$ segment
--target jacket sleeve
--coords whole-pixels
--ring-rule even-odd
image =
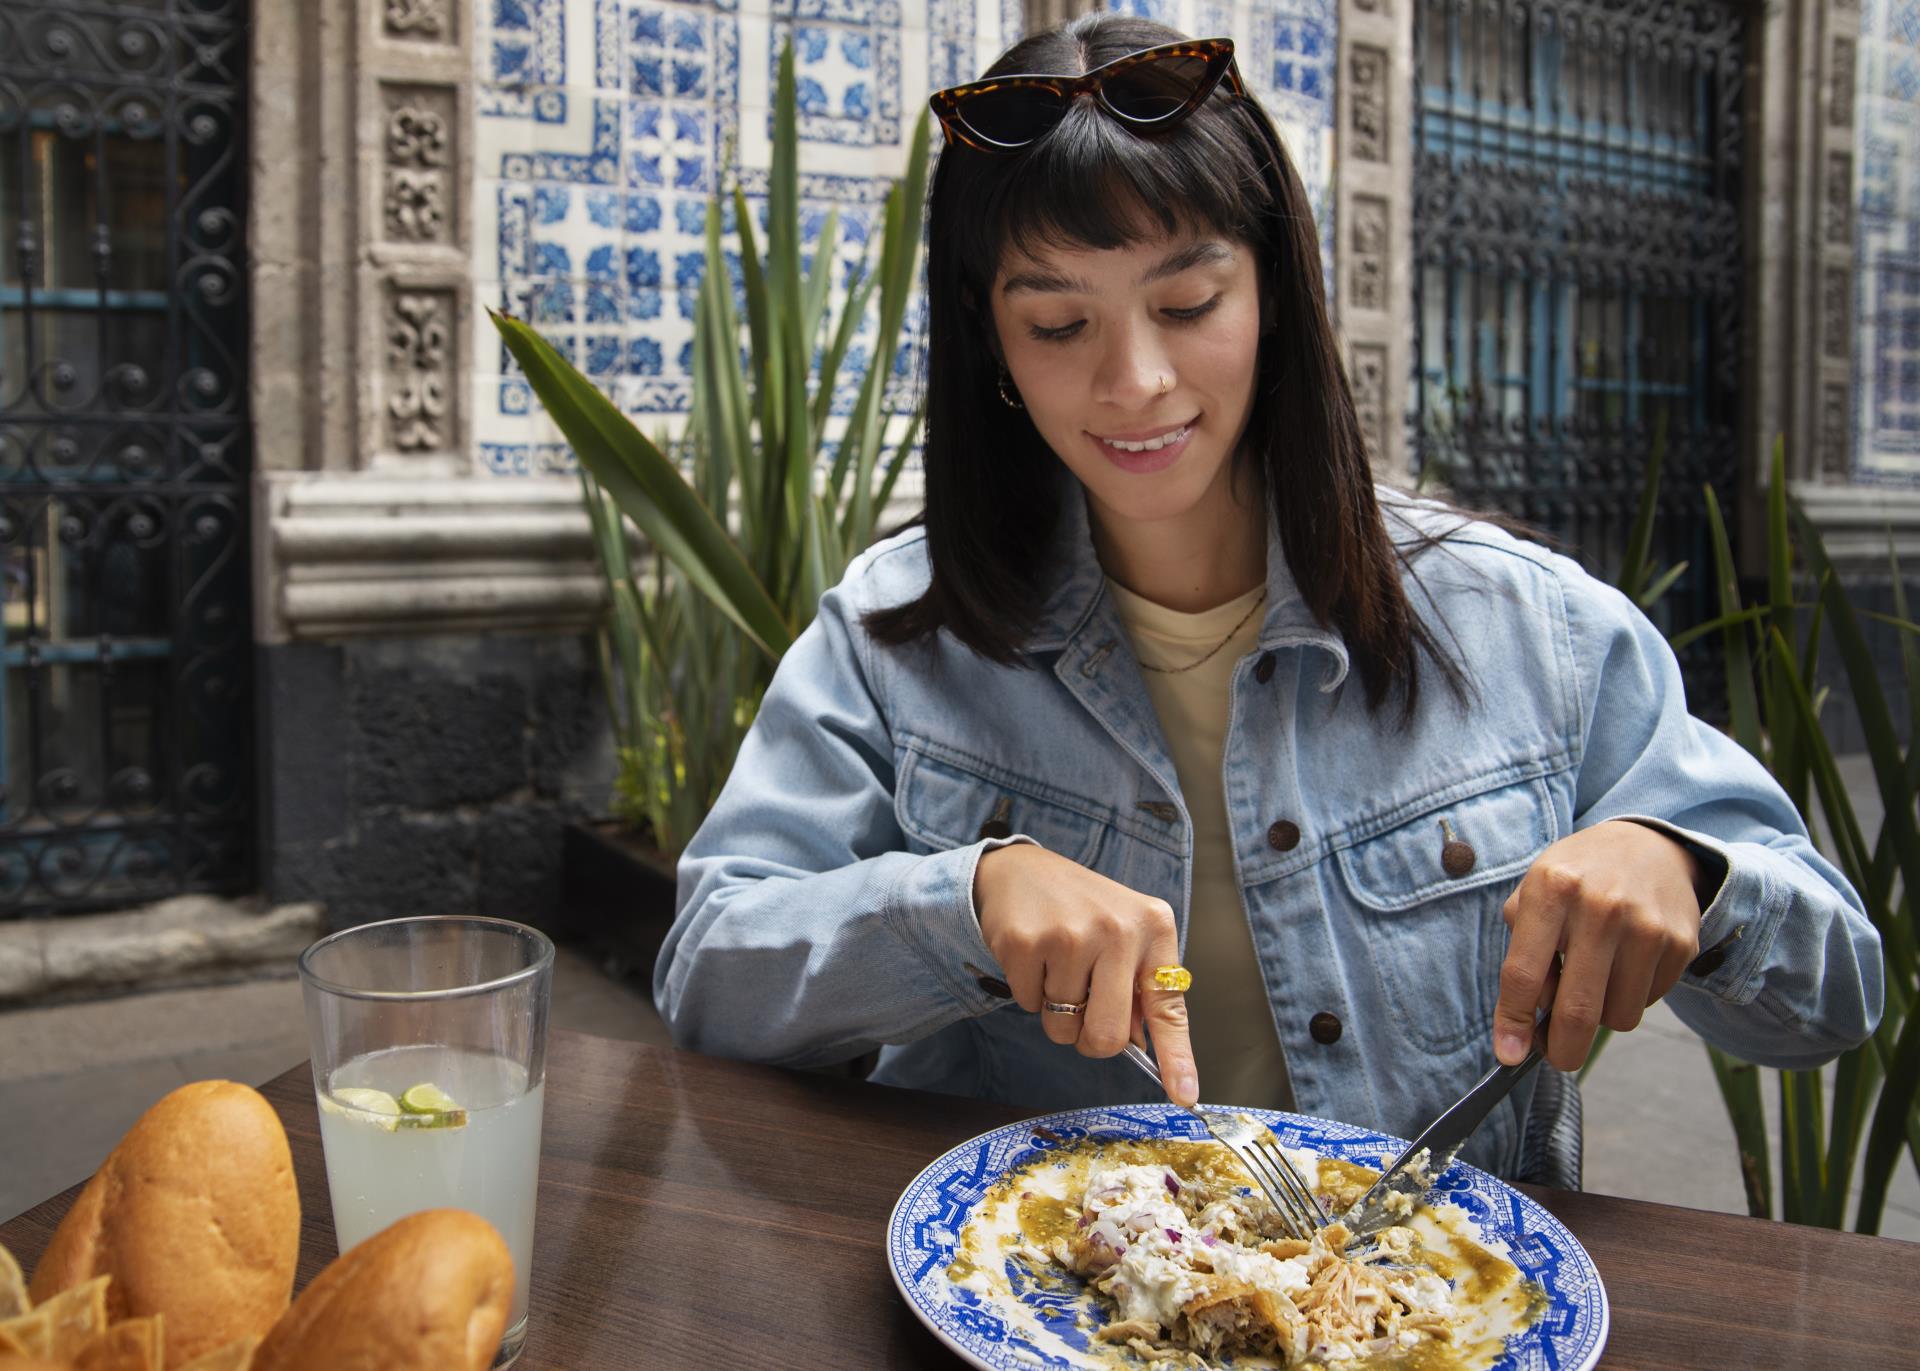
[[[1611,819],[1638,819],[1691,846],[1719,883],[1703,913],[1699,956],[1666,998],[1676,1014],[1708,1042],[1757,1065],[1799,1069],[1817,1066],[1867,1039],[1882,1013],[1883,971],[1880,939],[1847,879],[1813,847],[1795,806],[1762,765],[1735,740],[1690,715],[1676,658],[1662,635],[1624,595],[1574,569],[1562,569],[1583,738],[1574,812],[1576,829]]]
[[[894,747],[850,591],[866,559],[858,559],[845,582],[822,598],[816,618],[784,655],[717,802],[678,861],[677,914],[653,973],[655,1001],[676,1045],[701,1052],[789,1066],[816,1066],[852,1058],[880,1044],[908,1042],[1005,1004],[978,984],[981,975],[1002,976],[980,933],[972,895],[975,868],[984,851],[1032,839],[1020,834],[924,855],[911,853],[894,814]]]

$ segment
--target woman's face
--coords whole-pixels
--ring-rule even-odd
[[[1050,250],[1036,259],[1009,249],[992,288],[992,317],[1012,382],[1038,432],[1085,486],[1098,514],[1107,524],[1149,524],[1228,508],[1230,464],[1251,412],[1261,328],[1260,279],[1250,247],[1202,229],[1109,250]]]

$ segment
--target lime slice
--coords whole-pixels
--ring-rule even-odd
[[[400,1122],[401,1126],[416,1128],[462,1128],[467,1121],[466,1112],[445,1092],[431,1083],[421,1083],[408,1088],[400,1097],[399,1108],[404,1112]]]
[[[362,1087],[339,1087],[319,1097],[322,1108],[334,1113],[343,1114],[375,1125],[391,1133],[398,1125],[402,1107],[390,1094],[380,1090]]]
[[[429,1114],[447,1112],[458,1108],[455,1101],[445,1092],[432,1083],[421,1083],[408,1088],[400,1097],[399,1106],[404,1112],[414,1114]]]

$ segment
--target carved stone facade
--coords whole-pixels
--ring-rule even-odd
[[[1388,108],[1388,77],[1391,69],[1388,53],[1379,47],[1355,44],[1344,67],[1352,86],[1349,96],[1351,112],[1351,155],[1360,160],[1378,162],[1388,160],[1388,142],[1391,123]]]
[[[1404,477],[1409,467],[1404,417],[1408,409],[1411,309],[1406,272],[1411,256],[1412,7],[1397,0],[1342,0],[1340,11],[1334,196],[1338,243],[1336,321],[1346,351],[1350,382],[1374,466],[1386,477]]]
[[[1370,451],[1376,453],[1384,451],[1387,427],[1388,364],[1386,347],[1378,344],[1354,345],[1351,382],[1359,421]]]
[[[1844,34],[1835,34],[1833,43],[1828,85],[1829,91],[1829,123],[1836,127],[1852,127],[1857,84],[1857,42]]]
[[[385,417],[390,425],[390,445],[399,452],[435,452],[447,449],[450,438],[448,422],[450,396],[453,389],[451,330],[455,308],[453,291],[404,290],[395,286],[391,293],[389,314]]]
[[[385,236],[389,241],[452,244],[452,207],[456,190],[453,173],[455,130],[455,95],[453,89],[389,85],[382,88],[386,115],[384,215]]]
[[[1822,315],[1823,357],[1843,362],[1849,357],[1853,342],[1851,301],[1854,289],[1853,272],[1843,265],[1828,265],[1824,272],[1821,309]]]
[[[1851,153],[1834,151],[1827,155],[1825,228],[1824,237],[1828,243],[1850,245],[1852,241],[1853,190]]]
[[[427,42],[446,42],[453,29],[453,22],[449,13],[450,0],[384,0],[384,25],[386,33],[392,37]]]
[[[1815,519],[1852,477],[1850,413],[1854,324],[1856,173],[1853,150],[1859,34],[1859,8],[1808,0],[1789,0],[1765,9],[1754,34],[1758,144],[1751,155],[1752,183],[1746,192],[1759,211],[1751,220],[1749,315],[1756,346],[1746,385],[1750,416],[1746,445],[1752,477],[1744,507],[1749,549],[1761,546],[1759,506],[1776,437],[1782,439],[1797,492]]]
[[[1347,246],[1349,258],[1348,297],[1355,309],[1377,311],[1385,308],[1389,282],[1389,202],[1381,196],[1356,196],[1353,200],[1352,229]]]

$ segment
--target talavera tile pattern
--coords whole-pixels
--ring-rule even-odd
[[[1920,481],[1920,0],[1862,0],[1854,165],[1858,167],[1855,377],[1854,478]]]
[[[816,242],[829,208],[840,210],[839,271],[850,280],[931,90],[973,78],[1019,35],[1019,0],[477,0],[473,276],[480,301],[528,318],[650,433],[675,431],[690,404],[691,320],[704,262],[705,199],[730,156],[755,215],[763,221],[778,48],[790,36],[795,46],[807,250]],[[1311,195],[1328,250],[1336,0],[1125,0],[1123,7],[1194,34],[1234,36],[1243,72],[1279,122]],[[471,385],[477,465],[500,476],[566,473],[573,460],[481,312],[475,310]],[[910,397],[918,383],[923,312],[910,306],[907,342],[890,362],[897,395]],[[874,326],[870,317],[851,348],[848,371],[865,364]],[[848,411],[856,388],[843,380],[833,410]]]

